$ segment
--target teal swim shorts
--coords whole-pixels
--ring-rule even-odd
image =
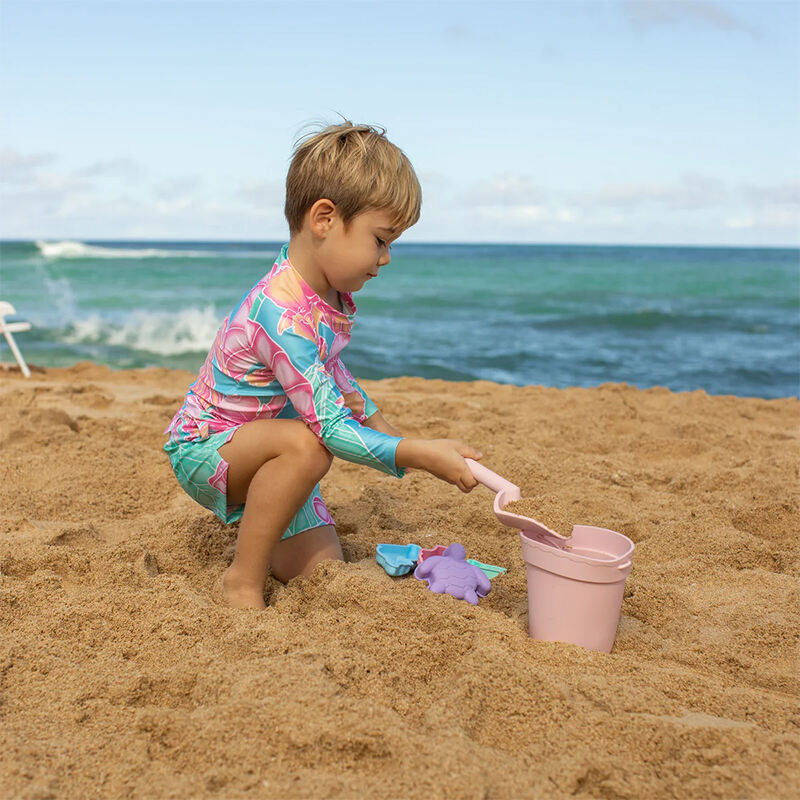
[[[230,507],[227,502],[227,478],[229,464],[220,455],[217,449],[232,438],[237,428],[209,435],[206,439],[187,441],[168,440],[163,447],[169,458],[174,473],[180,485],[189,496],[201,505],[211,511],[227,525],[240,520],[244,513],[245,503]],[[318,483],[309,497],[295,516],[281,538],[285,539],[312,528],[335,524],[320,493],[320,488]]]

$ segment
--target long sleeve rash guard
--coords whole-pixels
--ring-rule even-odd
[[[396,466],[395,453],[401,438],[375,431],[361,424],[378,410],[342,362],[340,354],[349,341],[357,310],[351,293],[341,293],[343,312],[334,308],[315,293],[289,261],[286,242],[269,273],[253,286],[220,326],[208,356],[186,394],[184,402],[165,431],[177,441],[199,440],[256,419],[301,418],[331,453],[347,461],[363,464],[400,478],[407,471]],[[344,395],[357,391],[364,401],[364,412],[356,416],[345,404]]]

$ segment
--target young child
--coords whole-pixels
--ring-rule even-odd
[[[244,295],[235,309],[224,319],[205,361],[165,433],[171,434],[164,447],[180,485],[190,496],[228,524],[241,519],[233,561],[220,580],[225,602],[234,607],[265,608],[263,595],[268,567],[280,582],[310,571],[323,559],[343,559],[332,518],[320,493],[319,482],[328,471],[334,456],[402,478],[408,469],[422,469],[468,493],[477,485],[463,457],[481,459],[481,452],[455,439],[407,439],[387,421],[346,368],[340,355],[349,340],[357,309],[351,296],[390,264],[389,244],[420,219],[421,188],[408,158],[378,130],[346,121],[320,130],[296,146],[287,175],[285,213],[291,234],[269,272]]]

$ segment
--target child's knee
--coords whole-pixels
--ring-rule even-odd
[[[333,455],[321,443],[317,437],[305,424],[297,425],[296,442],[296,452],[315,472],[324,475],[329,469],[333,459]]]

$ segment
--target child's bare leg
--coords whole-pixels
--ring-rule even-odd
[[[240,427],[229,442],[219,448],[219,454],[229,463],[227,496],[230,506],[246,502],[237,539],[234,560],[223,576],[223,590],[228,603],[236,607],[264,608],[263,591],[268,567],[273,549],[296,514],[330,466],[333,457],[301,420],[257,420]]]
[[[275,578],[284,583],[299,575],[308,575],[319,562],[330,559],[344,560],[334,525],[325,525],[304,531],[291,537],[278,541],[272,550],[270,562],[270,570]]]

